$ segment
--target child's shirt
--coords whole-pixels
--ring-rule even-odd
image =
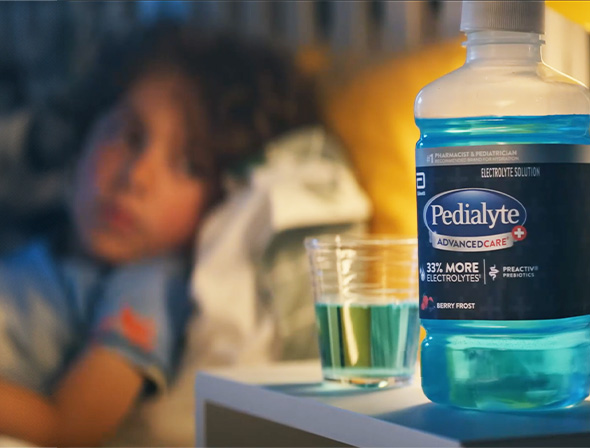
[[[113,351],[122,356],[143,375],[150,390],[164,388],[172,377],[181,349],[185,326],[191,309],[186,285],[186,265],[180,257],[158,257],[109,269],[85,259],[55,259],[44,243],[36,243],[0,261],[0,378],[11,381],[44,394],[50,394],[65,371],[85,350],[96,344]]]

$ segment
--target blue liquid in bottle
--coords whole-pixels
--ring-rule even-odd
[[[484,410],[539,410],[565,407],[581,402],[590,392],[590,315],[560,319],[513,321],[488,321],[423,319],[422,324],[427,332],[421,351],[422,387],[428,398],[435,402],[459,407]],[[501,143],[553,143],[590,145],[590,115],[555,115],[551,116],[519,116],[505,117],[495,116],[445,119],[416,119],[422,135],[417,148],[484,145]]]
[[[590,145],[590,94],[583,85],[545,65],[541,57],[544,2],[485,2],[463,0],[462,30],[467,34],[467,58],[464,66],[428,85],[418,94],[415,105],[415,116],[421,135],[416,148],[421,157],[434,148],[491,145],[501,149],[503,145],[556,144],[555,151],[569,151],[568,144]],[[541,410],[567,407],[583,400],[590,392],[590,316],[579,312],[552,317],[550,313],[541,320],[518,318],[502,319],[506,312],[502,309],[493,317],[469,321],[469,313],[443,318],[443,310],[430,312],[428,296],[433,296],[434,306],[440,298],[447,302],[459,296],[456,284],[449,283],[442,289],[425,277],[421,282],[421,288],[427,296],[421,311],[421,322],[427,333],[421,349],[422,387],[428,398],[437,403],[478,410]],[[419,243],[421,254],[420,263],[454,259],[473,261],[505,256],[503,265],[537,264],[536,259],[526,264],[527,254],[510,247],[494,252],[447,252],[431,245],[427,229],[420,223]],[[511,304],[518,298],[510,296],[511,280],[502,279],[484,286],[475,282],[467,295],[474,301],[488,298]],[[561,260],[552,259],[549,252],[533,255],[544,259],[540,273],[557,292],[544,302],[543,289],[534,302],[549,304],[560,296],[563,278],[574,278],[567,272],[559,278],[551,277]],[[450,186],[446,174],[434,177],[430,171],[425,178],[433,192],[475,188],[476,179],[480,186],[484,178],[469,174],[463,184]],[[539,218],[525,222],[532,235],[520,247],[532,248],[531,241],[540,241]],[[585,305],[589,291],[564,296],[562,302]],[[568,266],[577,266],[586,256],[574,244]],[[544,164],[542,170],[549,177],[540,177],[542,184],[559,190],[560,184],[547,184],[552,168]],[[534,199],[541,204],[546,199],[529,191],[521,199],[528,203]],[[497,192],[509,184],[500,179],[487,180]],[[419,197],[419,220],[430,197]],[[565,208],[575,201],[569,194],[563,199]],[[536,284],[526,283],[525,295]],[[558,241],[561,236],[556,233],[550,237]],[[487,272],[480,267],[479,273],[486,277]],[[442,235],[464,235],[459,232]],[[474,201],[471,210],[480,204]]]

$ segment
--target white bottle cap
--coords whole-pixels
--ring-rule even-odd
[[[461,31],[467,32],[472,31],[480,31],[491,30],[521,32],[544,34],[544,29],[545,4],[544,0],[501,0],[493,1],[471,0],[463,0],[462,6]]]

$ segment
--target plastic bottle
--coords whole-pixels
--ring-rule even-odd
[[[435,402],[465,408],[485,410],[533,410],[566,407],[584,400],[590,390],[590,94],[581,84],[543,64],[540,54],[544,29],[544,1],[464,1],[461,28],[466,34],[467,59],[464,66],[425,87],[416,98],[415,116],[421,135],[416,148],[421,322],[427,332],[421,351],[422,387],[428,398]]]

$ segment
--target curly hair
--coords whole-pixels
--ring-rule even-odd
[[[187,158],[196,169],[192,170],[196,176],[210,176],[213,190],[210,207],[223,198],[221,175],[227,172],[241,174],[250,164],[263,158],[265,144],[271,139],[296,128],[320,123],[313,82],[297,71],[292,55],[260,42],[243,40],[230,36],[204,36],[178,25],[165,24],[130,31],[125,38],[102,41],[94,51],[90,48],[87,60],[92,62],[74,72],[68,89],[41,106],[40,123],[33,123],[26,151],[27,162],[34,170],[64,170],[76,158],[96,120],[118,102],[142,77],[152,75],[154,70],[168,70],[190,81],[186,87],[191,90],[180,101],[188,133]],[[19,232],[25,229],[25,234],[48,237],[57,253],[65,253],[69,243],[68,227],[70,222],[66,204],[61,202],[35,212],[34,218],[23,217],[18,225]]]
[[[256,41],[246,41],[228,36],[205,37],[177,25],[165,24],[132,33],[125,42],[109,41],[101,46],[92,66],[81,74],[70,92],[60,99],[58,107],[75,121],[78,148],[97,117],[115,103],[138,79],[152,70],[167,69],[179,71],[192,81],[202,103],[206,121],[206,135],[200,135],[190,125],[188,130],[193,132],[192,138],[206,148],[218,173],[230,170],[238,170],[250,161],[260,159],[264,145],[273,138],[296,128],[319,123],[319,114],[313,82],[296,68],[293,56]],[[198,157],[200,153],[194,152],[188,155],[190,159]],[[184,101],[194,101],[194,96],[187,95]]]

